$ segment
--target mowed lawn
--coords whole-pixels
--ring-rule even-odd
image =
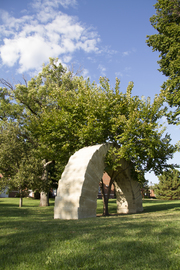
[[[28,199],[23,199],[24,207],[18,208],[18,199],[10,198],[0,198],[0,269],[17,269],[21,270],[26,269],[53,269],[103,269],[148,269],[163,269],[180,270],[180,201],[170,201],[148,200],[143,200],[144,212],[139,214],[121,215],[112,215],[108,217],[99,216],[95,218],[76,220],[53,220],[53,212],[54,202],[52,199],[50,207],[40,208],[38,200]],[[116,213],[116,205],[115,200],[110,200],[110,209],[111,213]],[[102,213],[102,200],[98,200],[97,214]]]

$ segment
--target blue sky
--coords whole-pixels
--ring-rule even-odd
[[[115,82],[115,76],[121,79],[121,91],[125,92],[129,81],[133,81],[135,85],[132,94],[135,95],[154,98],[154,95],[160,93],[160,88],[165,78],[158,70],[158,53],[153,51],[146,44],[146,36],[156,33],[148,20],[155,12],[153,5],[157,2],[154,0],[125,0],[34,0],[0,0],[0,77],[9,80],[12,84],[22,81],[22,74],[28,79],[36,74],[41,70],[42,64],[48,62],[49,57],[58,57],[62,63],[68,67],[74,66],[74,70],[81,69],[84,77],[90,77],[91,81],[98,82],[99,76],[105,76],[109,78],[112,88]],[[174,144],[179,140],[179,127],[175,126],[169,126],[167,130],[170,133]],[[152,174],[147,174],[148,182],[157,183],[157,178]],[[180,158],[180,154],[176,153],[172,162],[179,163]]]

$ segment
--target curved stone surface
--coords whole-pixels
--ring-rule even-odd
[[[126,161],[127,160],[123,159],[120,162],[121,164],[115,178],[114,184],[116,192],[117,212],[117,213],[122,214],[142,212],[143,211],[142,202],[142,196],[140,191],[140,187],[138,182],[133,180],[131,174],[131,163]]]
[[[57,195],[55,199],[54,216],[55,219],[78,219],[92,217],[96,217],[97,199],[99,184],[104,172],[105,165],[104,163],[105,157],[110,146],[110,144],[100,144],[102,145],[89,146],[81,149],[71,156],[67,165],[66,166],[58,185]],[[143,211],[142,202],[142,198],[138,182],[133,180],[131,176],[131,164],[122,158],[121,163],[115,179],[114,184],[116,192],[117,202],[117,213],[134,213]]]
[[[55,219],[77,219],[91,217],[96,217],[97,198],[99,183],[103,175],[104,171],[105,164],[104,163],[105,157],[109,148],[110,144],[102,144],[100,145],[90,146],[81,149],[71,156],[67,165],[66,166],[58,185],[57,196],[55,199],[54,216]]]

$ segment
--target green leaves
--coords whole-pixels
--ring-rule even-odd
[[[154,191],[158,198],[169,200],[180,199],[180,174],[179,170],[175,169],[170,169],[172,170],[164,171],[163,174],[158,177],[159,179],[159,184],[155,185]]]
[[[11,175],[17,170],[17,179],[25,179],[25,174],[30,184],[34,183],[37,187],[41,187],[42,180],[39,175],[42,174],[42,160],[55,161],[59,169],[57,173],[58,177],[63,170],[70,156],[83,147],[103,143],[111,143],[112,146],[107,157],[106,164],[112,170],[116,170],[119,166],[121,158],[124,158],[130,162],[135,172],[138,181],[144,181],[144,173],[150,170],[154,170],[157,173],[161,172],[163,168],[168,166],[167,161],[173,154],[176,149],[171,144],[168,135],[163,137],[163,131],[158,122],[165,113],[166,109],[162,107],[164,99],[163,95],[155,96],[154,101],[136,96],[132,96],[134,82],[130,82],[125,93],[120,92],[120,81],[116,78],[115,88],[112,89],[107,78],[100,77],[100,84],[91,83],[89,79],[84,80],[83,77],[73,76],[71,72],[67,72],[56,60],[50,58],[50,63],[43,67],[42,71],[37,77],[33,78],[25,85],[18,85],[13,89],[1,89],[1,103],[4,107],[7,115],[2,121],[2,126],[11,121],[18,129],[18,133],[14,129],[12,133],[16,141],[12,147],[17,147],[19,164],[17,165],[14,158],[12,163],[14,167],[11,171]],[[15,151],[10,148],[8,152],[12,154],[3,159],[8,161],[10,156],[14,157]],[[33,166],[37,172],[37,179],[32,170]],[[3,141],[4,147],[8,147],[5,141]],[[31,175],[33,180],[26,175]],[[39,178],[39,184],[35,181]],[[22,145],[18,146],[21,141]]]
[[[168,115],[168,121],[175,124],[179,122],[180,106],[180,38],[180,0],[158,0],[155,5],[156,11],[156,15],[153,15],[150,19],[152,25],[159,33],[147,37],[147,43],[149,47],[152,47],[153,51],[160,51],[160,56],[159,54],[160,59],[158,62],[160,67],[159,71],[161,71],[164,75],[168,77],[166,82],[162,86],[162,91],[165,95],[166,100],[171,107],[175,107],[175,111],[173,111]]]
[[[160,173],[164,167],[167,167],[167,160],[172,157],[176,147],[171,145],[169,136],[162,137],[164,129],[160,126],[158,122],[165,113],[166,109],[162,107],[164,99],[162,94],[155,97],[153,103],[149,98],[146,100],[137,96],[131,96],[134,83],[130,82],[125,94],[119,91],[119,80],[116,79],[115,89],[110,88],[109,79],[101,77],[99,85],[91,84],[89,80],[85,80],[81,77],[77,77],[72,79],[75,89],[67,91],[65,87],[59,87],[56,99],[57,108],[50,111],[45,111],[42,115],[43,121],[43,128],[49,131],[42,138],[49,145],[54,145],[55,149],[60,152],[59,157],[62,162],[66,161],[74,152],[85,146],[109,142],[113,145],[107,158],[107,165],[114,170],[118,167],[121,159],[124,158],[130,161],[134,164],[134,168],[140,175],[150,170],[154,170],[156,174]],[[140,181],[144,178],[139,177]],[[55,96],[54,91],[51,92]]]
[[[8,186],[9,189],[13,188],[20,189],[24,189],[32,187],[35,181],[37,182],[39,176],[40,170],[42,172],[42,167],[39,162],[35,157],[32,145],[23,127],[20,128],[16,122],[5,123],[1,126],[0,137],[0,170],[3,175],[3,180],[1,188]]]

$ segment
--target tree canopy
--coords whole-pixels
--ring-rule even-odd
[[[166,99],[170,106],[176,108],[168,114],[168,119],[170,123],[180,123],[180,117],[179,119],[180,109],[180,0],[158,0],[155,6],[156,11],[156,15],[153,15],[150,19],[152,26],[156,29],[158,33],[153,35],[147,36],[147,42],[148,46],[152,47],[153,51],[160,51],[160,56],[159,54],[160,59],[158,62],[160,67],[159,71],[161,71],[167,78],[166,82],[162,86],[162,93],[165,95]]]
[[[155,192],[157,198],[165,199],[167,200],[171,200],[180,199],[180,171],[176,169],[172,169],[164,172],[159,177],[158,175],[159,180],[159,184],[156,184],[154,188],[154,192]]]
[[[50,59],[50,63],[43,67],[42,72],[28,82],[16,85],[14,88],[5,81],[5,88],[0,88],[1,106],[2,110],[0,111],[1,127],[11,122],[15,124],[21,132],[18,136],[14,131],[14,137],[22,142],[23,147],[29,147],[26,155],[29,164],[33,162],[31,158],[34,157],[34,161],[44,166],[46,173],[41,171],[42,177],[38,179],[42,183],[49,183],[50,179],[43,180],[45,175],[48,176],[47,167],[52,162],[57,165],[58,171],[55,178],[58,180],[70,156],[76,151],[85,146],[109,142],[112,146],[109,152],[106,162],[107,166],[112,170],[116,170],[119,165],[120,159],[124,158],[133,164],[136,175],[136,179],[141,182],[144,181],[144,173],[148,171],[153,170],[157,175],[170,166],[167,161],[173,157],[176,147],[171,144],[171,139],[169,135],[164,133],[164,129],[159,123],[160,118],[165,114],[165,110],[162,106],[164,100],[162,96],[156,95],[153,101],[136,96],[132,96],[133,84],[134,83],[130,82],[125,93],[120,92],[120,81],[116,79],[115,87],[111,89],[108,78],[100,77],[99,84],[91,83],[89,79],[85,79],[79,76],[75,76],[54,59]],[[11,177],[10,171],[8,166],[0,166],[2,175],[7,169]],[[24,156],[20,156],[20,160],[24,160]],[[24,153],[24,148],[20,152]]]
[[[49,69],[50,75],[46,71],[47,67],[43,67],[43,73],[27,82],[24,79],[24,84],[20,84],[13,87],[10,83],[3,79],[1,79],[1,84],[6,87],[0,88],[0,122],[1,132],[0,136],[1,142],[1,147],[0,170],[3,175],[1,183],[1,188],[7,185],[9,188],[16,187],[20,190],[27,188],[35,190],[48,192],[52,182],[54,180],[55,170],[52,171],[52,166],[54,169],[54,160],[52,159],[51,151],[41,143],[40,137],[37,126],[41,128],[41,115],[45,107],[51,108],[51,101],[49,93],[48,94],[49,88],[46,86],[50,83],[53,88],[53,82],[58,80],[57,84],[61,83],[61,79],[53,77],[59,75],[64,72],[62,65],[58,65],[56,74],[53,74],[53,59],[48,66],[52,64],[51,69]]]
[[[161,106],[163,102],[163,98],[157,95],[152,103],[149,99],[140,98],[137,96],[131,96],[133,85],[132,81],[129,85],[125,94],[119,91],[120,82],[117,78],[115,88],[111,90],[108,78],[100,78],[100,86],[82,78],[76,78],[76,91],[66,91],[66,89],[60,88],[55,90],[57,105],[59,109],[55,108],[48,112],[43,114],[43,123],[45,130],[48,130],[48,135],[41,138],[54,147],[56,153],[59,150],[55,147],[61,149],[61,154],[69,157],[68,153],[71,153],[83,147],[99,143],[111,142],[114,147],[112,147],[109,154],[108,165],[116,169],[121,158],[125,158],[135,164],[136,169],[139,173],[143,173],[153,169],[157,175],[161,172],[163,168],[167,166],[167,160],[172,157],[175,149],[170,143],[171,139],[167,134],[163,137],[163,130],[159,129],[158,120],[164,115],[165,111]]]

